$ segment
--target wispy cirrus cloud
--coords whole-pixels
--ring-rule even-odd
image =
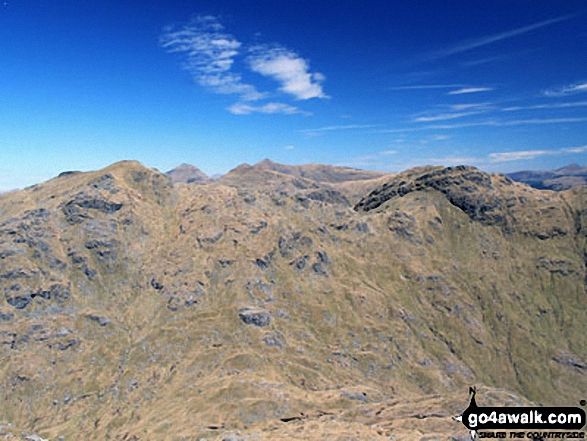
[[[226,32],[224,27],[215,16],[198,16],[188,24],[181,27],[168,27],[160,38],[160,43],[162,47],[173,53],[181,53],[186,57],[183,66],[193,77],[197,83],[217,93],[239,95],[240,99],[248,101],[258,100],[266,96],[252,85],[243,82],[241,75],[232,71],[235,58],[239,53],[242,45],[234,36]]]
[[[468,103],[464,104],[459,104],[451,105],[450,108],[451,110],[460,111],[470,109],[489,109],[493,106],[492,105],[491,103]]]
[[[432,52],[424,56],[424,59],[433,61],[468,51],[522,35],[537,29],[552,25],[575,17],[575,14],[570,14],[538,22],[511,30],[495,34],[473,39],[465,40],[452,46]]]
[[[555,154],[558,152],[547,150],[526,150],[524,151],[516,151],[510,152],[492,153],[488,154],[488,156],[492,162],[499,162],[514,161],[534,159],[540,156],[551,155]]]
[[[510,120],[493,118],[474,121],[440,124],[428,124],[408,127],[386,128],[378,128],[371,133],[386,134],[401,134],[417,132],[438,130],[440,131],[479,127],[505,127],[529,125],[544,125],[567,124],[582,123],[587,122],[587,117],[567,117],[565,118],[545,118],[523,119],[516,119]]]
[[[547,149],[520,150],[504,152],[493,152],[478,156],[467,156],[457,152],[443,156],[421,157],[416,160],[410,159],[394,164],[395,168],[403,169],[418,166],[424,164],[450,166],[453,165],[463,165],[488,166],[494,164],[519,161],[530,161],[542,157],[586,153],[587,151],[587,145],[584,146]],[[391,168],[380,163],[369,163],[365,160],[363,164],[356,164],[370,166],[376,168]]]
[[[416,90],[439,89],[445,89],[463,87],[463,84],[423,84],[419,85],[400,86],[390,87],[386,90],[396,91],[411,90]]]
[[[587,151],[587,146],[578,146],[580,147],[563,148],[548,150],[544,149],[538,150],[526,150],[505,152],[493,153],[488,154],[488,158],[493,162],[502,162],[526,160],[530,160],[544,156],[553,156],[563,154],[583,153]]]
[[[226,31],[224,26],[216,16],[197,16],[188,25],[167,27],[160,38],[160,45],[169,52],[182,54],[184,58],[183,66],[198,84],[215,93],[238,96],[239,101],[226,109],[234,115],[248,115],[254,113],[291,115],[296,114],[309,115],[311,114],[287,103],[269,102],[257,105],[247,104],[253,101],[265,100],[273,94],[259,91],[255,85],[245,81],[237,68],[246,69],[257,74],[274,79],[280,84],[279,90],[299,100],[307,100],[313,98],[328,98],[321,85],[325,78],[321,73],[311,73],[309,66],[309,62],[294,52],[278,45],[270,46],[259,45],[248,47],[231,34]]]
[[[578,101],[574,102],[552,103],[546,104],[542,104],[526,106],[515,106],[502,108],[501,110],[506,112],[526,110],[554,109],[567,108],[579,107],[583,107],[587,106],[587,101]]]
[[[471,111],[469,112],[463,112],[447,113],[428,116],[423,116],[415,118],[413,121],[418,122],[428,122],[448,120],[456,119],[465,117],[479,114],[481,112],[475,111]]]
[[[442,124],[425,126],[426,129],[437,129],[439,130],[486,126],[487,127],[500,127],[526,125],[538,125],[557,124],[570,123],[587,122],[587,117],[571,117],[567,118],[558,118],[536,119],[506,120],[488,120],[457,124]]]
[[[381,170],[403,170],[425,164],[446,166],[459,165],[489,166],[503,163],[519,161],[531,161],[538,158],[548,156],[555,156],[587,153],[587,145],[582,146],[546,149],[533,149],[515,150],[504,152],[492,152],[484,154],[474,155],[469,155],[463,151],[457,151],[441,156],[436,155],[415,157],[408,155],[392,156],[399,152],[395,150],[385,151],[380,151],[373,154],[356,156],[350,158],[346,161],[336,165],[341,165],[370,168]],[[388,161],[393,157],[393,162]]]
[[[508,57],[504,55],[500,55],[498,56],[486,57],[484,58],[472,60],[467,61],[462,64],[465,67],[474,67],[491,63],[504,60],[504,59]]]
[[[319,136],[326,132],[355,130],[368,129],[378,127],[374,124],[350,124],[348,125],[339,125],[325,126],[312,129],[306,129],[301,131],[304,135],[311,137]]]
[[[413,132],[419,132],[424,130],[428,130],[430,126],[419,126],[417,127],[412,127],[390,128],[386,128],[374,130],[373,133],[384,134],[402,134]]]
[[[587,152],[587,144],[586,146],[574,147],[561,149],[563,153],[582,153]]]
[[[283,103],[272,102],[257,106],[244,103],[235,103],[226,110],[235,115],[246,115],[254,113],[271,114],[284,114],[288,115],[299,114],[309,116],[312,114],[296,107]]]
[[[547,90],[545,90],[542,92],[544,96],[553,97],[558,97],[570,95],[587,92],[587,81],[582,83],[577,83]]]
[[[315,132],[320,131],[322,132],[327,131],[352,130],[359,129],[373,128],[378,126],[374,124],[351,124],[349,125],[339,125],[325,126],[314,129],[310,129],[306,130]]]
[[[545,149],[525,150],[521,150],[505,152],[494,152],[479,156],[449,155],[442,157],[436,157],[421,158],[416,161],[409,161],[401,166],[406,167],[418,166],[424,164],[449,166],[454,165],[464,165],[487,166],[494,164],[519,161],[529,161],[546,156],[557,156],[571,154],[583,153],[587,152],[587,146],[580,146],[580,147]]]
[[[464,67],[475,67],[484,65],[492,63],[501,62],[534,53],[540,50],[539,48],[531,48],[527,47],[522,50],[515,51],[487,57],[477,59],[473,59],[466,61],[461,64]]]
[[[486,111],[495,110],[495,104],[488,102],[483,103],[473,103],[451,104],[449,107],[450,110],[455,111],[464,111],[466,110],[471,111],[475,110],[476,111]]]
[[[388,149],[389,150],[385,150],[378,152],[379,155],[384,156],[388,156],[398,154],[399,152],[398,150]]]
[[[468,87],[466,88],[461,88],[457,90],[451,91],[446,94],[451,95],[459,95],[466,94],[483,92],[492,91],[493,89],[494,88],[484,87]]]
[[[587,122],[587,117],[569,117],[567,118],[558,118],[528,119],[505,121],[501,121],[498,125],[507,126],[530,125],[557,124]]]
[[[248,59],[251,70],[265,76],[270,77],[279,82],[281,86],[280,90],[295,97],[296,99],[303,100],[314,98],[328,98],[324,92],[321,84],[325,78],[321,73],[311,73],[307,61],[294,52],[281,47],[257,46],[250,49],[251,54]]]

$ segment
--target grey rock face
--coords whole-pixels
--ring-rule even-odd
[[[252,325],[260,327],[264,327],[269,326],[271,321],[271,317],[268,311],[262,309],[245,307],[239,310],[239,317],[245,324]]]
[[[106,317],[104,317],[92,315],[87,315],[86,318],[97,323],[102,327],[109,325],[112,322]]]

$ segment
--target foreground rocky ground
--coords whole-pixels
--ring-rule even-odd
[[[50,440],[341,439],[467,439],[467,432],[450,418],[466,408],[468,385],[477,384],[481,403],[577,405],[587,389],[587,331],[585,190],[542,191],[467,167],[413,169],[395,176],[320,166],[291,167],[265,161],[255,166],[241,166],[220,179],[173,183],[166,175],[133,162],[123,162],[93,173],[69,173],[28,189],[0,196],[0,287],[5,295],[0,307],[0,434],[17,439],[36,436]]]

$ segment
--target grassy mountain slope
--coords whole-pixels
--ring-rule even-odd
[[[413,439],[418,434],[445,437],[465,432],[449,418],[465,407],[468,385],[479,384],[489,402],[525,402],[573,405],[587,388],[587,345],[585,279],[585,237],[586,193],[580,190],[557,193],[543,192],[470,168],[420,168],[361,184],[323,183],[306,177],[244,166],[211,183],[196,186],[171,184],[169,177],[134,162],[122,162],[97,172],[66,175],[21,191],[0,196],[0,286],[5,296],[0,308],[0,423],[50,439],[172,440],[209,438],[306,439]],[[362,200],[352,198],[361,187],[366,191]]]

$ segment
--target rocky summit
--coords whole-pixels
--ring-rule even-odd
[[[200,179],[196,185],[127,160],[93,173],[65,173],[45,183],[0,196],[0,433],[5,439],[84,440],[354,440],[466,440],[469,432],[451,418],[468,407],[468,386],[477,385],[479,405],[577,405],[587,390],[587,189],[547,192],[469,167],[422,167],[391,175],[324,166],[285,166],[267,161],[251,166],[243,165],[216,180]]]

